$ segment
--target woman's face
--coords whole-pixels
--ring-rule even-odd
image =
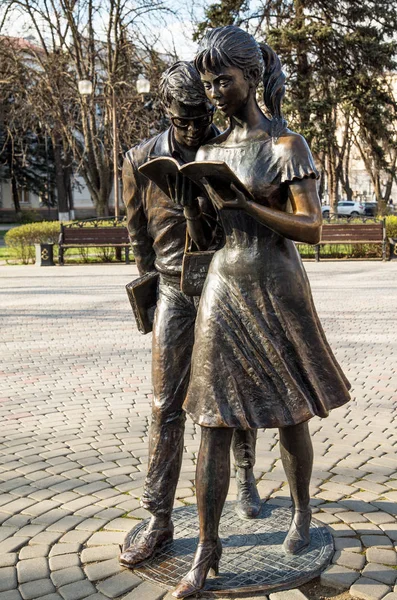
[[[207,71],[201,75],[201,79],[205,88],[206,94],[211,103],[213,104],[227,116],[230,117],[239,113],[245,106],[251,93],[255,89],[251,81],[245,78],[242,70],[236,67],[223,67],[218,73],[214,73]]]

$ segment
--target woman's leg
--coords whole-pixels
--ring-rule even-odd
[[[300,510],[304,510],[308,508],[310,500],[309,488],[312,471],[313,459],[313,447],[307,422],[297,425],[279,429],[281,458],[290,488],[294,508]]]
[[[280,444],[281,458],[289,485],[293,506],[293,519],[286,539],[284,543],[284,550],[289,553],[294,554],[298,553],[310,544],[310,529],[311,511],[309,506],[310,500],[309,490],[313,461],[313,447],[307,422],[301,424],[280,429]]]
[[[197,592],[204,587],[207,575],[211,568],[217,572],[218,565],[222,550],[222,546],[218,537],[219,522],[228,491],[230,478],[230,448],[233,430],[228,428],[211,428],[201,427],[201,441],[196,471],[196,492],[200,527],[199,542],[190,571],[182,580],[172,594],[177,598],[184,598]]]
[[[228,428],[217,428],[201,427],[201,441],[196,470],[196,491],[200,528],[200,542],[218,540],[218,528],[221,515],[228,491],[230,480],[230,447],[234,429]]]

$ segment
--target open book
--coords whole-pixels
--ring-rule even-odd
[[[151,180],[171,199],[175,200],[175,186],[177,174],[183,175],[193,182],[199,189],[194,191],[195,195],[206,195],[204,188],[204,184],[208,183],[221,195],[224,200],[231,200],[236,196],[230,188],[230,184],[232,183],[249,198],[253,199],[252,195],[225,162],[221,161],[196,161],[181,165],[174,159],[169,157],[159,157],[144,164],[139,167],[139,171]]]

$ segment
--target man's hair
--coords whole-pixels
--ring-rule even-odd
[[[195,67],[193,62],[182,61],[178,61],[165,71],[161,77],[159,87],[160,98],[166,108],[169,108],[173,100],[185,105],[196,106],[208,102],[203,84],[202,84],[199,73]]]

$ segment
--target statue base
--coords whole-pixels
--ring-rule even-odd
[[[311,527],[311,543],[309,547],[297,555],[286,555],[282,548],[291,520],[291,510],[264,502],[260,515],[256,519],[243,520],[235,513],[235,502],[227,502],[221,520],[220,532],[223,548],[219,576],[207,579],[206,585],[202,593],[208,596],[222,596],[236,594],[251,594],[262,590],[267,594],[276,591],[295,588],[318,576],[328,565],[334,552],[333,538],[324,525],[312,518]],[[190,568],[198,540],[197,534],[199,529],[197,510],[195,506],[188,506],[173,510],[174,540],[162,548],[152,557],[133,570],[135,574],[169,590],[173,589]],[[147,520],[140,523],[126,535],[124,549],[138,541],[148,522]]]

